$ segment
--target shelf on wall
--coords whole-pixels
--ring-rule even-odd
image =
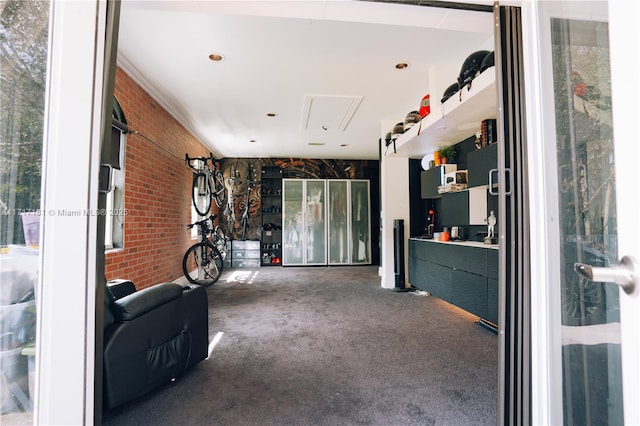
[[[428,115],[419,123],[412,127],[395,141],[395,154],[392,144],[388,147],[386,155],[419,159],[434,152],[441,146],[455,144],[473,135],[480,130],[482,120],[497,117],[497,97],[494,68],[490,68],[475,78],[472,82],[470,89],[464,87],[461,91],[456,93],[442,105],[442,116]]]

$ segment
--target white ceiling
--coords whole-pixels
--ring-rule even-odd
[[[432,114],[438,114],[442,93],[455,80],[466,57],[476,50],[493,50],[492,13],[399,4],[355,1],[178,1],[122,0],[117,63],[154,98],[219,157],[261,157],[355,159],[378,159],[380,139],[411,110],[417,110],[423,96],[430,92]],[[223,54],[224,61],[212,62],[208,57],[213,53]],[[395,63],[408,62],[407,69],[396,70]]]

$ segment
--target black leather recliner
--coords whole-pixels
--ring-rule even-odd
[[[175,283],[163,283],[137,291],[133,282],[125,280],[115,280],[107,283],[105,294],[105,309],[103,367],[103,408],[110,409],[144,395],[182,375],[185,371],[207,357],[208,347],[208,299],[205,287],[195,285],[184,287]]]

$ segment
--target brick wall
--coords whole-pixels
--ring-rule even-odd
[[[130,78],[124,71],[118,69],[116,74],[115,95],[122,108],[129,127],[136,133],[127,134],[126,143],[124,208],[128,210],[124,225],[124,249],[107,252],[105,273],[107,279],[124,278],[132,280],[139,289],[182,277],[182,258],[186,250],[194,242],[185,226],[191,222],[191,195],[192,173],[183,160],[186,152],[191,156],[207,156],[209,151],[195,136],[188,131]]]

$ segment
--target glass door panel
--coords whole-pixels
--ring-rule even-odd
[[[306,200],[305,223],[305,263],[309,265],[318,265],[327,263],[327,254],[326,245],[327,239],[326,224],[326,189],[325,180],[306,180]]]
[[[41,186],[42,155],[47,65],[47,53],[49,42],[49,2],[3,1],[0,5],[0,25],[2,29],[0,63],[0,301],[0,423],[30,424],[33,418],[36,345],[36,320],[37,314],[36,293],[40,262]]]
[[[302,265],[304,261],[303,258],[303,191],[303,180],[291,180],[283,179],[283,197],[284,201],[283,216],[283,265]]]
[[[616,222],[613,137],[611,119],[611,94],[609,64],[608,23],[559,18],[552,18],[551,22],[553,75],[556,106],[555,110],[559,201],[561,277],[562,380],[564,424],[623,424],[618,289],[612,285],[592,282],[578,275],[574,270],[574,264],[578,262],[603,267],[618,259],[616,239]],[[576,338],[577,333],[583,335],[586,328],[604,331],[607,337],[600,340]]]
[[[350,251],[349,244],[348,218],[350,213],[348,209],[349,206],[347,198],[348,193],[347,188],[348,180],[328,180],[328,186],[329,208],[328,218],[329,240],[329,264],[348,264]]]
[[[550,291],[559,302],[551,313],[551,323],[559,337],[551,355],[558,365],[559,377],[551,378],[552,386],[562,395],[560,411],[564,425],[624,424],[622,364],[620,297],[628,297],[613,282],[598,282],[576,272],[577,264],[593,267],[608,268],[618,264],[620,258],[618,233],[623,230],[618,218],[617,197],[632,195],[619,193],[615,175],[624,172],[617,169],[616,151],[614,147],[613,104],[607,2],[540,2],[544,75],[551,105],[543,111],[548,122],[547,143],[553,144],[555,170],[549,170],[554,177],[556,205],[549,206],[556,212],[550,215],[558,218],[557,228],[557,249],[559,256],[558,270],[553,272],[558,281],[550,283]]]
[[[350,180],[351,192],[351,239],[350,244],[352,251],[351,262],[356,263],[367,264],[371,262],[370,222],[369,191],[369,181],[359,180]]]

